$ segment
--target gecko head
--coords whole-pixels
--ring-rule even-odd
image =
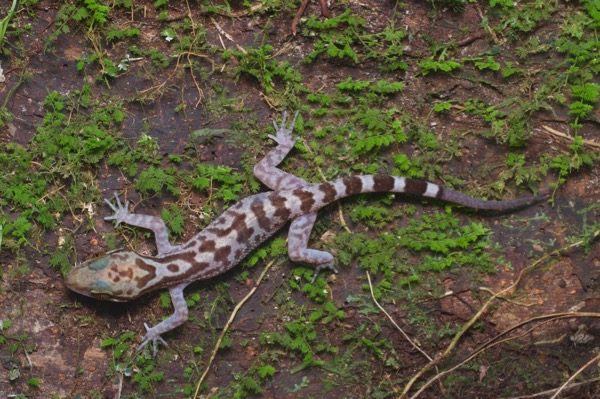
[[[148,266],[141,255],[131,251],[116,251],[89,260],[74,267],[65,278],[65,283],[68,288],[80,294],[105,301],[122,302],[128,301],[136,298],[142,294],[142,289],[146,287],[144,283],[148,276],[148,272],[139,268],[140,262]]]

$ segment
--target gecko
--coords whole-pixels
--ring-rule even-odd
[[[151,230],[154,234],[157,252],[154,256],[143,255],[130,250],[116,250],[81,263],[73,268],[65,277],[66,286],[77,293],[102,300],[117,302],[129,301],[155,290],[168,288],[174,311],[169,317],[151,328],[145,322],[146,334],[137,350],[141,350],[151,341],[156,355],[158,342],[168,346],[161,336],[186,322],[188,318],[188,309],[184,296],[184,289],[194,281],[210,279],[231,269],[250,252],[289,222],[288,243],[288,256],[292,261],[315,267],[313,282],[321,271],[328,269],[337,274],[332,253],[308,248],[309,237],[319,209],[346,197],[364,193],[391,192],[431,198],[449,202],[480,210],[506,211],[525,207],[544,200],[548,195],[529,196],[503,201],[477,199],[433,183],[410,178],[387,175],[361,175],[344,177],[328,182],[313,184],[277,167],[293,148],[298,138],[292,135],[298,111],[287,128],[287,113],[283,112],[281,124],[273,123],[276,135],[269,135],[278,145],[254,166],[254,176],[271,190],[247,197],[232,205],[204,229],[183,244],[171,245],[166,226],[161,217],[130,213],[128,200],[123,204],[115,192],[115,204],[105,199],[114,214],[103,219],[115,222],[115,227],[122,223]]]

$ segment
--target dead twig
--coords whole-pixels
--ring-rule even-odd
[[[321,8],[321,14],[326,18],[332,18],[333,15],[332,14],[327,5],[326,0],[319,0]]]
[[[561,387],[559,387],[555,394],[550,398],[552,399],[556,399],[561,392],[568,386],[571,381],[587,368],[600,360],[600,353],[599,353],[579,369],[572,375],[569,378]]]
[[[538,303],[527,303],[516,301],[504,296],[495,296],[498,298],[506,301],[513,304],[524,307],[530,307],[535,305]],[[486,287],[479,287],[479,290],[487,292],[494,296],[495,295],[496,295],[492,290]]]
[[[489,340],[471,353],[464,359],[454,366],[436,375],[430,380],[416,393],[411,398],[416,398],[419,394],[423,392],[426,386],[453,372],[467,363],[485,351],[491,348],[512,340],[529,335],[532,331],[550,322],[560,319],[578,317],[600,317],[600,313],[588,312],[570,312],[566,313],[544,315],[532,318],[518,324],[506,330]],[[508,335],[512,332],[528,324],[537,322],[538,321],[542,321],[542,322],[528,329],[520,335],[499,339]]]
[[[494,43],[498,45],[502,43],[502,42],[498,37],[495,32],[490,26],[488,23],[488,19],[483,13],[481,9],[478,4],[474,4],[477,10],[485,30],[492,38],[494,42]]]
[[[297,27],[299,20],[302,16],[308,4],[309,0],[303,0],[303,1],[298,10],[292,22],[291,29],[294,36],[296,35],[297,31]],[[333,16],[331,12],[328,8],[325,0],[319,0],[321,8],[321,14],[327,19]]]
[[[516,397],[504,398],[507,399],[533,399],[547,396],[556,392],[558,388],[555,388],[550,390],[544,391],[529,395]],[[600,377],[599,377],[573,384],[569,385],[566,389],[573,389],[587,384],[600,382]]]
[[[438,364],[450,354],[456,346],[462,337],[485,312],[489,308],[496,298],[514,290],[520,282],[525,274],[549,258],[571,248],[579,246],[583,244],[584,240],[579,241],[553,251],[543,256],[520,271],[515,281],[511,285],[495,294],[486,301],[480,309],[461,329],[454,337],[443,353],[438,356],[423,367],[413,376],[405,386],[400,397],[402,399],[407,397],[408,393],[417,380],[430,369]],[[444,375],[450,371],[446,371],[436,375],[424,383],[422,387],[410,398],[415,399],[429,386]],[[600,236],[600,230],[594,233],[594,237]]]
[[[267,272],[275,262],[275,260],[273,260],[267,264],[257,280],[255,284],[245,297],[235,306],[216,343],[214,347],[204,372],[198,381],[193,397],[193,399],[198,398],[198,394],[202,383],[210,370],[210,369],[222,342],[238,312],[241,308],[252,296],[258,288]]]
[[[485,37],[486,35],[486,30],[482,29],[480,29],[459,41],[455,44],[459,47],[465,46],[477,40]]]
[[[395,321],[391,316],[378,302],[375,297],[373,288],[370,276],[370,272],[366,271],[368,281],[371,295],[372,299],[376,305],[388,318],[391,322],[411,345],[425,357],[430,361],[434,360],[415,343],[411,339],[402,329]]]
[[[571,142],[575,141],[573,137],[567,134],[554,129],[548,126],[544,125],[542,125],[544,132],[548,133],[554,136],[571,141]],[[600,143],[594,141],[588,140],[583,140],[583,144],[586,146],[591,147],[595,149],[600,149]]]
[[[222,28],[214,18],[211,18],[211,21],[220,34],[221,35],[223,36],[235,45],[238,50],[244,54],[247,54],[247,50],[246,50],[238,44],[235,41],[233,37]],[[226,48],[220,36],[220,40],[222,45],[225,50]]]
[[[310,0],[303,0],[292,22],[291,28],[293,36],[294,35],[295,36],[297,32],[297,27],[299,20],[303,14],[309,1]]]

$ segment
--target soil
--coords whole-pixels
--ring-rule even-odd
[[[143,323],[154,324],[172,311],[161,307],[157,292],[123,305],[89,299],[68,291],[59,272],[48,264],[49,257],[30,249],[23,252],[31,270],[21,279],[10,278],[18,262],[12,252],[0,251],[0,264],[4,270],[0,287],[0,320],[11,319],[8,345],[0,345],[0,397],[63,398],[190,397],[180,391],[186,384],[194,388],[232,308],[248,293],[261,273],[261,267],[250,268],[245,280],[238,279],[236,270],[210,281],[191,284],[186,293],[201,292],[203,301],[219,301],[225,289],[229,300],[218,302],[224,307],[207,321],[205,311],[191,307],[190,322],[164,336],[170,347],[161,349],[153,367],[165,375],[146,392],[140,393],[140,384],[116,370],[112,349],[102,347],[103,340],[134,331],[130,351],[144,334]],[[167,77],[148,74],[146,60],[130,64],[133,71],[106,84],[94,82],[95,89],[130,100],[166,81],[169,88],[150,101],[127,101],[122,134],[133,142],[147,123],[165,155],[185,153],[192,131],[205,127],[225,129],[246,119],[245,108],[263,126],[280,117],[280,105],[270,103],[255,78],[216,72],[198,85],[186,70]],[[487,289],[496,292],[513,283],[521,270],[554,249],[566,246],[574,225],[582,228],[600,222],[600,168],[596,165],[569,177],[556,193],[554,205],[545,204],[516,212],[507,223],[504,215],[476,218],[492,231],[511,267],[505,266],[482,281],[471,281],[468,275],[440,274],[448,295],[431,298],[431,316],[440,325],[465,324],[490,296]],[[481,358],[429,387],[419,397],[492,398],[507,396],[506,382],[513,384],[511,395],[521,397],[553,389],[599,352],[600,322],[597,317],[572,317],[527,324],[516,341],[490,347]],[[407,382],[428,361],[406,341],[383,313],[367,314],[346,298],[364,293],[365,272],[357,267],[345,268],[329,279],[332,301],[347,314],[341,325],[323,324],[319,333],[343,351],[348,350],[344,335],[366,324],[383,326],[378,338],[390,340],[402,364],[390,369],[385,360],[370,354],[354,355],[357,374],[352,377],[336,375],[325,367],[312,366],[292,373],[303,361],[298,356],[272,355],[277,372],[262,385],[263,392],[249,397],[284,398],[367,398],[377,392],[398,398],[403,388],[397,381]],[[523,276],[515,297],[499,301],[485,314],[478,327],[466,334],[441,370],[449,368],[500,333],[531,318],[565,312],[597,312],[600,305],[600,247],[596,239],[589,248],[576,247],[552,255],[540,268]],[[76,65],[82,53],[90,53],[92,44],[77,30],[60,35],[51,49],[44,49],[50,35],[57,30],[59,4],[44,0],[34,7],[35,16],[20,13],[15,23],[31,27],[23,40],[28,51],[27,79],[14,93],[6,105],[15,118],[0,131],[2,143],[16,143],[27,147],[44,115],[42,103],[51,90],[64,94],[80,88],[91,77],[77,72]],[[195,19],[203,22],[209,42],[251,48],[267,40],[302,73],[303,83],[312,91],[330,88],[350,77],[357,81],[381,74],[375,66],[322,57],[307,65],[300,62],[312,50],[312,39],[290,33],[294,10],[248,15],[240,2],[231,2],[234,16],[195,14]],[[205,381],[204,397],[226,388],[257,363],[264,348],[258,341],[262,331],[280,330],[286,316],[272,297],[287,294],[296,305],[312,303],[303,291],[281,292],[292,266],[288,260],[272,269],[253,297],[242,307],[231,328],[231,346],[219,351]],[[400,23],[413,35],[405,50],[406,57],[420,57],[432,42],[458,41],[462,57],[474,56],[490,49],[492,39],[482,27],[479,3],[468,3],[463,11],[433,10],[427,2],[408,1]],[[425,118],[433,99],[485,98],[496,104],[521,87],[485,85],[461,75],[433,74],[422,77],[412,63],[409,69],[398,74],[407,87],[393,101],[416,118]],[[567,132],[570,115],[560,106],[551,112],[539,112],[531,122],[533,134],[525,151],[534,160],[551,148],[567,149],[568,143],[548,134],[543,126]],[[484,138],[473,140],[449,166],[464,178],[481,165],[503,163],[508,149]],[[160,35],[162,27],[151,1],[139,1],[134,14],[123,13],[124,24],[129,16],[143,28],[136,45],[171,55],[169,44]],[[246,149],[223,135],[196,147],[203,162],[240,168]],[[395,2],[367,1],[335,3],[330,9],[335,16],[348,7],[366,19],[373,32],[384,29],[395,9]],[[115,229],[102,219],[110,213],[99,205],[93,232],[75,234],[78,262],[88,259],[107,249],[102,235]],[[432,115],[430,125],[442,139],[454,131],[484,130],[483,122],[459,113]],[[386,310],[432,357],[442,352],[451,341],[419,335],[419,326],[408,322],[403,308],[386,305]],[[116,169],[103,164],[97,181],[106,198],[130,184]],[[132,189],[127,197],[138,205],[136,212],[157,215],[170,197],[140,200]],[[0,57],[7,81],[0,89],[1,104],[22,71],[10,58]],[[210,88],[219,86],[238,101],[230,109],[210,110]],[[564,392],[561,397],[580,398],[600,397],[599,384],[585,383]],[[586,140],[600,140],[597,123],[592,121],[582,126],[581,133]],[[105,50],[114,60],[127,51],[126,44],[105,45]],[[336,207],[319,213],[341,231]],[[172,2],[171,17],[186,16],[185,2]],[[578,381],[590,380],[598,376],[597,364],[587,368]],[[504,61],[516,59],[509,44],[500,45]],[[310,2],[304,14],[321,15],[318,2]],[[560,28],[557,22],[538,28],[550,36]],[[44,236],[51,246],[57,245],[59,232]],[[188,223],[183,239],[191,237],[198,228]],[[40,378],[39,388],[26,382],[31,378]],[[20,378],[8,378],[13,369],[20,369]],[[189,200],[199,205],[206,199],[200,195]],[[192,350],[198,345],[205,349],[200,356]],[[182,111],[175,110],[182,102],[188,106]],[[264,26],[269,25],[268,38],[264,38]],[[554,61],[540,58],[540,66]],[[197,61],[208,68],[208,58]],[[434,375],[431,369],[420,382]],[[146,250],[153,251],[151,239]],[[546,218],[535,218],[542,211]]]

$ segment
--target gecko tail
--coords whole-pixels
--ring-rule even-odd
[[[437,184],[417,179],[387,175],[364,175],[360,176],[350,176],[314,186],[315,191],[320,191],[324,193],[323,203],[330,203],[338,199],[362,193],[377,192],[392,192],[437,199],[480,210],[492,210],[501,211],[518,209],[542,202],[549,198],[549,193],[545,193],[535,196],[526,196],[508,200],[486,200],[475,198],[454,190],[446,188]]]

